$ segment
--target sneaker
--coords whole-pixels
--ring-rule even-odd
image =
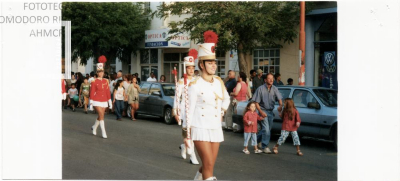
[[[256,150],[253,151],[257,154],[260,153],[264,152],[259,149]]]
[[[246,154],[250,154],[250,152],[246,149],[242,150],[242,152],[244,152]]]
[[[72,109],[72,112],[75,112],[75,109]]]
[[[263,149],[264,153],[271,154],[272,153],[268,147],[267,147]]]

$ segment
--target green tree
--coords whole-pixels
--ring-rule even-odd
[[[96,63],[98,57],[101,55],[105,55],[108,60],[114,60],[117,58],[124,62],[130,62],[132,52],[135,53],[144,38],[144,31],[149,28],[150,20],[149,11],[145,11],[142,7],[142,3],[132,3],[128,2],[120,3],[98,3],[76,2],[63,2],[62,7],[62,19],[71,21],[71,38],[72,60],[76,61],[77,56],[81,58],[81,64],[87,64],[87,60],[90,58],[94,58]]]
[[[283,47],[279,42],[289,43],[293,42],[293,39],[297,37],[298,31],[295,27],[299,24],[300,10],[299,2],[228,2],[176,2],[167,4],[165,3],[159,6],[157,11],[151,15],[161,18],[166,18],[172,15],[192,14],[192,16],[181,21],[175,22],[171,22],[168,26],[172,29],[168,32],[173,35],[182,32],[189,32],[192,40],[198,43],[203,42],[203,33],[207,30],[212,30],[217,33],[219,37],[219,41],[216,49],[223,51],[234,50],[238,50],[239,60],[239,65],[240,71],[249,72],[246,62],[251,60],[246,59],[246,54],[251,54],[255,47],[261,47],[267,48],[276,47]]]

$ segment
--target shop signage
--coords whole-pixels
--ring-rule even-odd
[[[190,39],[189,35],[185,34],[181,34],[177,36],[172,38],[168,41],[166,39],[170,36],[168,33],[169,29],[162,29],[158,30],[149,30],[145,31],[145,47],[148,48],[155,48],[159,47],[170,48],[190,48]]]
[[[337,80],[337,63],[336,52],[332,51],[328,51],[330,52],[324,52],[323,63],[324,67],[323,69],[322,86],[325,87],[329,88],[338,89]]]

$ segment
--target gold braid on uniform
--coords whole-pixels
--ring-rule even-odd
[[[226,91],[226,89],[222,79],[218,76],[214,76],[214,78],[218,79],[220,81],[222,89],[222,98],[220,98],[214,91],[214,95],[215,94],[217,98],[223,100],[224,98],[224,91]]]

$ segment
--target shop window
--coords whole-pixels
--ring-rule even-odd
[[[149,50],[145,49],[141,50],[140,51],[140,63],[143,64],[148,64],[149,62]]]
[[[260,69],[263,70],[264,74],[269,73],[275,74],[280,72],[280,50],[275,48],[276,49],[258,49],[254,50],[254,54],[253,63],[254,69],[256,70]]]
[[[154,64],[158,63],[158,49],[151,49],[150,52],[150,63],[153,64],[154,62]]]

